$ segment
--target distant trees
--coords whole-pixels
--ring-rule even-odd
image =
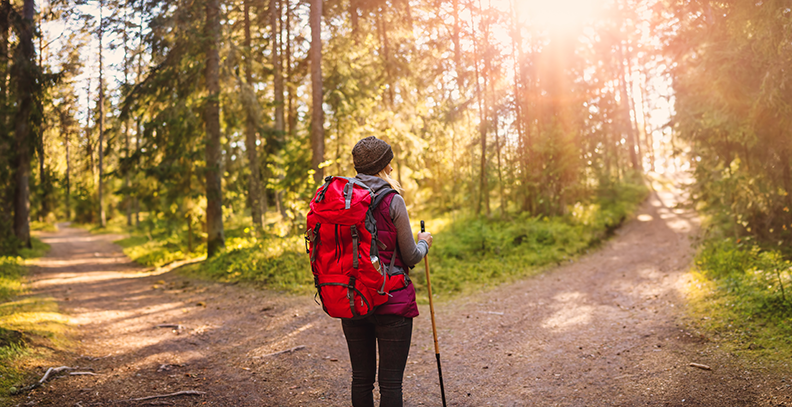
[[[29,166],[37,148],[35,136],[27,170],[35,215],[47,212],[44,202],[59,202],[51,209],[55,217],[100,224],[126,214],[127,224],[181,236],[185,250],[218,254],[226,242],[247,228],[257,235],[299,231],[313,189],[328,174],[355,174],[348,152],[358,139],[375,134],[393,145],[395,174],[409,202],[441,211],[461,210],[482,216],[564,215],[576,204],[611,194],[618,183],[633,178],[662,148],[668,128],[646,126],[653,109],[648,82],[667,81],[667,68],[644,26],[663,5],[654,1],[625,0],[609,3],[599,19],[581,27],[550,30],[520,2],[409,0],[362,1],[226,0],[168,0],[158,3],[95,0],[103,16],[93,16],[94,7],[46,14],[71,23],[63,37],[40,39],[40,49],[50,42],[60,50],[42,64],[63,78],[42,101],[48,126],[40,132],[48,151],[47,166]],[[15,130],[25,92],[16,91],[23,81],[0,82],[0,117],[9,123],[0,130],[0,150],[16,151]],[[10,52],[21,56],[23,32],[0,15],[0,72]],[[0,179],[1,199],[11,203],[21,182]],[[0,165],[0,175],[21,175],[16,160]],[[85,51],[101,38],[101,58]],[[13,218],[0,214],[0,226],[14,230]],[[691,5],[663,13],[697,13]],[[111,65],[110,53],[123,64]],[[14,215],[29,217],[21,207]],[[28,122],[35,124],[35,107]]]
[[[759,3],[699,1],[669,6],[662,11],[671,17],[686,16],[674,33],[666,32],[668,56],[676,62],[672,70],[677,112],[674,119],[679,134],[690,143],[694,158],[696,182],[695,196],[707,204],[721,224],[738,236],[745,234],[754,235],[783,247],[792,242],[792,110],[792,94],[789,90],[792,77],[789,67],[792,62],[792,12],[787,1],[771,0]]]

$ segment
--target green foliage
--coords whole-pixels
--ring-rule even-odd
[[[12,341],[7,341],[5,346],[0,345],[0,402],[5,401],[12,392],[22,386],[28,376],[19,366],[16,366],[16,361],[30,354],[29,350],[23,343]],[[15,331],[11,331],[0,328],[0,342],[4,342],[3,339],[6,335],[13,336]]]
[[[313,282],[308,257],[305,253],[303,238],[299,236],[286,238],[272,237],[265,239],[234,237],[228,239],[225,251],[201,264],[186,268],[190,274],[223,282],[244,282],[259,286],[277,290],[286,290],[292,292],[310,292],[313,288]]]
[[[729,340],[736,348],[763,349],[768,356],[787,360],[792,354],[792,284],[792,263],[778,251],[771,248],[764,248],[749,238],[745,239],[723,238],[717,237],[704,242],[696,259],[698,281],[693,296],[693,309],[695,314],[708,317],[706,326]]]
[[[789,133],[792,114],[792,93],[779,91],[792,79],[790,71],[783,68],[792,62],[792,54],[786,48],[792,39],[789,28],[791,14],[787,3],[782,1],[766,1],[759,5],[748,2],[687,2],[674,5],[677,15],[700,14],[702,18],[690,19],[676,28],[678,36],[668,47],[678,58],[679,64],[672,69],[676,102],[674,119],[681,136],[690,141],[696,161],[694,195],[707,211],[727,226],[733,237],[752,235],[766,241],[792,242],[792,195],[792,140]]]
[[[57,312],[57,303],[48,297],[43,299],[33,297],[22,299],[14,298],[24,291],[23,277],[26,271],[24,260],[43,256],[50,247],[38,239],[32,238],[32,248],[19,250],[19,256],[0,256],[0,404],[9,394],[13,385],[18,387],[26,382],[28,376],[19,361],[47,349],[29,345],[31,338],[44,338],[54,345],[59,346],[63,340],[63,334],[67,328],[67,319]]]
[[[18,256],[0,256],[0,302],[5,302],[22,292],[22,278],[25,273],[24,260],[28,259],[43,256],[50,247],[38,239],[32,238],[32,246],[31,250],[26,248],[18,250]]]
[[[537,271],[543,267],[571,260],[578,254],[601,241],[625,220],[646,197],[647,189],[641,184],[619,184],[594,203],[586,205],[578,204],[565,216],[548,218],[521,215],[509,220],[491,220],[469,217],[437,219],[431,223],[440,226],[441,230],[435,233],[435,244],[430,252],[433,289],[439,295],[463,292],[525,276]],[[257,239],[248,232],[231,229],[225,252],[204,262],[187,267],[186,272],[192,275],[224,282],[243,282],[272,289],[304,293],[313,291],[313,281],[302,237],[272,237]],[[425,278],[421,271],[413,271],[412,276],[418,290],[424,290]],[[153,244],[139,238],[139,244]]]
[[[22,292],[22,278],[26,271],[24,265],[25,260],[40,257],[44,255],[49,250],[49,246],[36,238],[32,238],[32,248],[28,249],[26,248],[18,250],[18,256],[0,256],[0,303],[8,301],[16,295]]]
[[[177,260],[181,260],[186,257],[182,249],[181,245],[171,239],[161,240],[149,240],[144,236],[135,236],[123,239],[114,242],[124,248],[124,252],[129,258],[138,263],[145,266],[160,267]]]
[[[39,221],[31,221],[30,226],[31,230],[39,231],[52,232],[57,232],[58,230],[57,226],[53,222]]]
[[[22,258],[20,257],[13,257],[5,256],[0,258],[0,302],[5,302],[22,291],[22,277],[25,271]]]
[[[626,219],[646,197],[648,191],[643,184],[619,184],[595,202],[588,204],[577,203],[566,216],[550,217],[533,217],[523,214],[509,220],[493,220],[470,218],[456,219],[447,227],[435,234],[435,244],[430,252],[433,289],[440,293],[462,292],[524,276],[539,271],[542,267],[572,260],[578,254],[602,241]],[[425,278],[421,273],[413,273],[417,288],[422,289]]]

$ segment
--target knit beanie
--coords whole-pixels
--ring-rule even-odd
[[[373,175],[377,174],[385,168],[390,163],[394,156],[391,147],[388,143],[373,136],[370,136],[358,141],[352,150],[354,166],[358,173]]]

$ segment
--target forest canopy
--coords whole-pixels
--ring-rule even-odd
[[[622,184],[641,183],[641,173],[693,169],[697,180],[695,195],[738,235],[754,234],[762,238],[789,242],[790,216],[790,71],[790,8],[784,1],[624,0],[581,1],[477,0],[128,0],[58,1],[4,0],[0,20],[0,192],[3,252],[30,245],[30,221],[70,220],[103,226],[113,219],[152,233],[156,226],[180,237],[183,251],[219,253],[226,242],[226,228],[249,230],[258,237],[301,235],[309,200],[325,175],[355,175],[349,151],[357,140],[373,134],[393,145],[395,173],[409,206],[423,211],[494,219],[570,216],[578,208],[616,196]]]

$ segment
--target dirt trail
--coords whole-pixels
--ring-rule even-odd
[[[683,292],[693,251],[690,238],[697,230],[696,214],[676,206],[679,193],[657,192],[643,206],[636,219],[629,222],[601,250],[533,278],[436,305],[446,391],[450,406],[637,406],[792,406],[792,374],[741,360],[717,349],[717,345],[692,332],[685,323]],[[348,406],[351,371],[339,322],[326,316],[309,296],[294,296],[188,279],[171,272],[157,274],[130,263],[111,242],[118,236],[96,235],[64,226],[59,233],[41,235],[53,248],[33,272],[31,280],[35,294],[54,296],[77,324],[81,340],[77,354],[64,356],[64,363],[94,370],[99,376],[62,377],[14,401],[18,405],[88,406],[93,405]],[[415,321],[413,347],[405,374],[405,406],[440,406],[428,308]],[[206,394],[135,402],[130,399],[185,390],[198,390]],[[291,354],[265,355],[300,345],[306,347]],[[711,372],[689,367],[690,361],[710,365]],[[162,323],[182,325],[183,329],[156,329]]]

